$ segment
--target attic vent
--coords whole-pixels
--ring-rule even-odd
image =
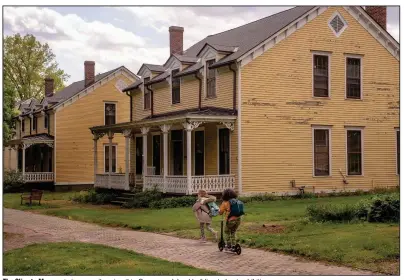
[[[338,13],[334,15],[329,22],[329,25],[330,27],[333,31],[335,35],[335,36],[339,37],[345,29],[347,26],[347,25],[344,19],[343,19]]]

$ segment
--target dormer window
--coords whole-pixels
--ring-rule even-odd
[[[208,98],[212,98],[216,97],[216,69],[209,69],[209,65],[210,66],[215,63],[215,59],[210,60],[206,61],[206,83],[207,87],[206,96]]]
[[[174,78],[175,75],[179,73],[180,70],[178,69],[174,69],[176,70],[172,70],[171,74],[172,90],[172,104],[175,104],[180,103],[180,78]]]
[[[147,110],[151,108],[151,93],[149,89],[148,89],[146,85],[149,81],[150,83],[150,77],[146,77],[148,78],[144,78],[144,109]]]

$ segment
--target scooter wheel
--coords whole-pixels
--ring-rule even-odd
[[[241,251],[241,246],[238,244],[236,244],[235,249],[235,253],[236,251],[237,255],[240,255],[242,250]]]

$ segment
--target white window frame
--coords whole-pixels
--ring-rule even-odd
[[[317,178],[326,177],[332,177],[332,126],[326,125],[315,125],[313,126],[312,127],[312,173],[313,177]],[[315,156],[314,158],[315,150],[314,146],[315,142],[315,138],[314,136],[315,130],[328,130],[328,135],[329,155],[329,175],[315,175]]]
[[[231,165],[232,159],[231,154],[232,148],[231,144],[232,136],[232,131],[229,129],[224,125],[217,125],[216,134],[217,132],[217,175],[231,175],[232,170]],[[228,129],[229,131],[229,174],[220,174],[220,147],[219,130],[222,129]]]
[[[397,132],[400,132],[400,128],[395,128],[395,144],[396,142],[395,148],[396,154],[395,152],[396,162],[396,166],[395,171],[396,169],[396,175],[399,176],[401,175],[398,172],[398,162],[399,160],[397,147],[398,141],[397,136]],[[400,134],[400,140],[401,138],[401,132]],[[400,147],[401,149],[401,144]],[[400,163],[401,165],[401,162]]]
[[[104,153],[103,162],[104,162],[103,164],[104,174],[108,174],[109,172],[106,171],[105,165],[106,161],[105,162],[106,154],[106,148],[104,148],[110,145],[108,143],[104,143],[104,147],[103,151]],[[115,175],[118,171],[118,144],[115,143],[111,145],[114,146],[115,146],[115,150],[116,164],[116,168]]]
[[[198,131],[203,131],[204,133],[204,156],[203,154],[204,160],[204,175],[202,176],[206,176],[206,134],[205,127],[198,127],[192,131],[193,135],[192,139],[193,139],[192,151],[193,159],[193,175],[196,176],[195,173],[195,132]],[[191,143],[192,145],[192,142]]]
[[[106,105],[109,104],[114,104],[115,106],[115,124],[118,123],[117,120],[117,108],[118,110],[117,102],[115,101],[105,101],[103,102],[104,106],[103,104],[104,108],[104,125],[106,125],[106,116],[105,118],[106,113],[105,108],[106,110]]]
[[[345,94],[345,100],[363,100],[363,56],[361,55],[349,54],[345,54],[345,70],[344,68],[345,74],[345,80],[344,85],[345,83],[345,90],[344,88]],[[348,58],[351,58],[360,59],[360,99],[350,98],[347,97],[347,62]]]
[[[318,99],[331,99],[331,55],[332,53],[331,52],[321,51],[312,51],[311,70],[312,68],[312,97]],[[328,56],[328,96],[325,97],[317,96],[314,95],[314,57],[315,55],[324,56]]]
[[[351,126],[353,127],[348,126],[346,127],[345,128],[345,142],[346,150],[345,148],[346,166],[346,175],[350,177],[362,177],[365,175],[364,164],[364,154],[365,150],[364,143],[364,128],[366,127],[357,127]],[[349,175],[348,164],[348,141],[347,137],[348,131],[361,131],[361,169],[362,173],[359,175]]]
[[[181,90],[182,80],[183,79],[179,78],[180,90],[179,89],[180,95],[179,93],[180,97],[180,102],[176,103],[173,103],[172,88],[173,82],[173,78],[172,71],[179,70],[177,71],[181,72],[181,67],[176,67],[178,68],[174,68],[170,70],[170,89],[171,101],[171,105],[174,106],[181,104]]]
[[[205,58],[204,62],[203,66],[204,64],[204,95],[205,99],[213,99],[217,98],[217,86],[218,72],[217,68],[213,70],[216,72],[215,73],[215,96],[213,97],[208,97],[207,94],[207,77],[208,72],[207,61],[209,61],[214,60],[215,62],[216,63],[218,59],[216,55],[215,57],[209,57]]]
[[[344,29],[348,28],[348,25],[343,16],[337,11],[333,13],[333,14],[328,21],[328,25],[331,30],[333,33],[337,38],[341,36],[341,34],[346,30]],[[331,25],[331,21],[337,16],[339,16],[339,17],[344,24],[344,27],[337,33]]]
[[[150,108],[145,108],[145,98],[146,88],[144,79],[147,78],[149,78],[149,82],[151,81],[152,77],[151,73],[150,76],[146,77],[143,78],[143,99],[142,97],[143,110],[146,111],[151,110],[151,105],[150,103]],[[150,102],[151,104],[151,100],[150,98]]]

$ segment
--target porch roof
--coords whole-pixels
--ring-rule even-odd
[[[35,144],[47,144],[48,146],[52,146],[54,142],[54,137],[48,134],[38,134],[36,135],[26,136],[20,139],[9,140],[8,144],[7,142],[8,146],[13,146],[24,145],[28,147]]]
[[[146,126],[157,126],[165,124],[171,124],[187,122],[227,122],[234,123],[237,117],[237,113],[230,109],[219,108],[209,107],[198,109],[199,108],[193,109],[185,110],[156,115],[150,118],[150,116],[138,121],[119,123],[112,125],[90,127],[91,132],[121,132],[128,129],[139,129]]]

